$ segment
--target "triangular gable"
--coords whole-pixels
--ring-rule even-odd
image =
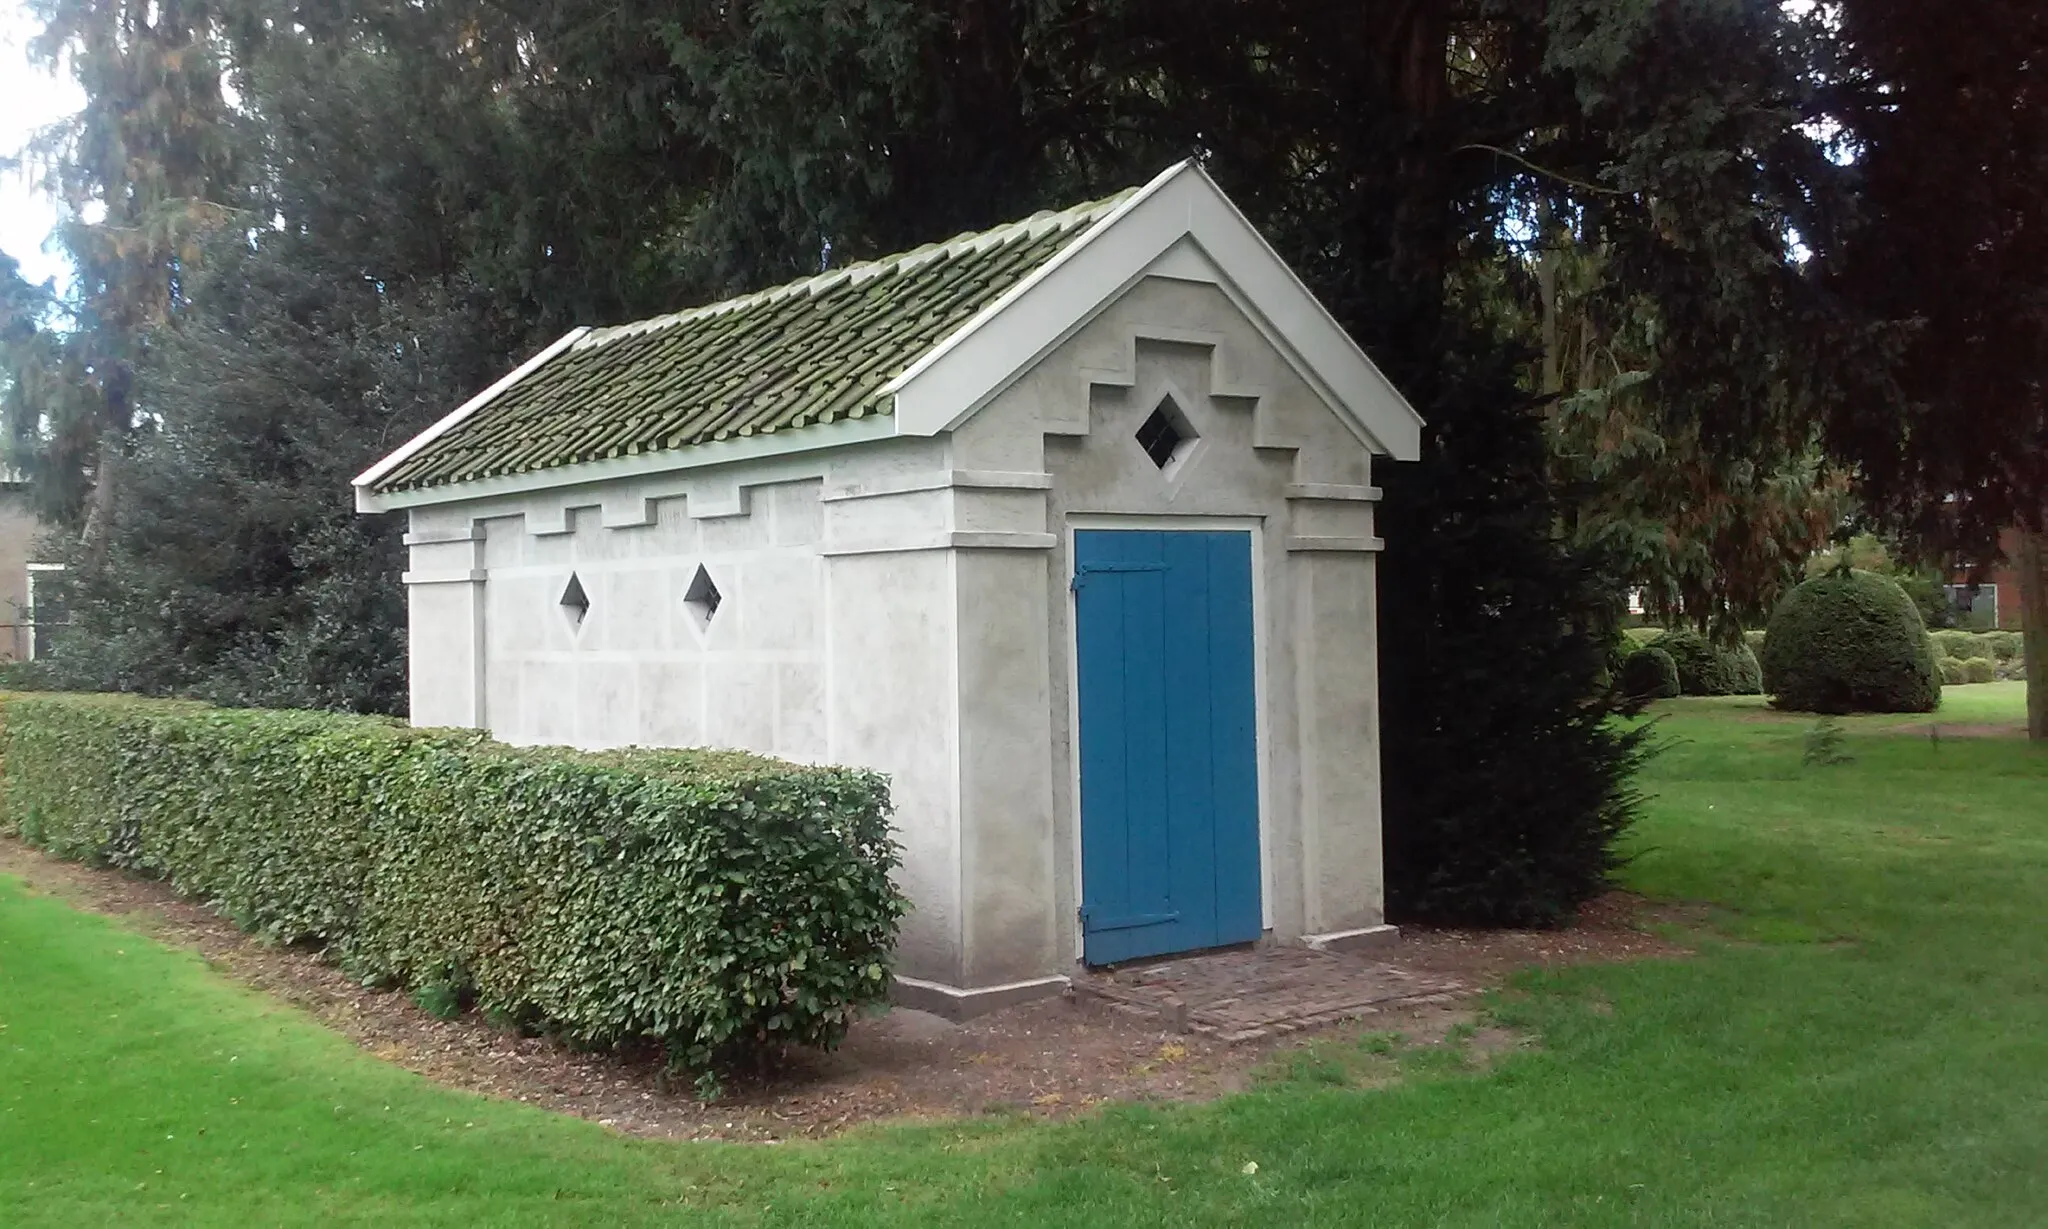
[[[1185,237],[1197,245],[1226,280],[1223,287],[1303,377],[1376,451],[1401,460],[1417,460],[1423,420],[1206,173],[1190,160],[1166,170],[891,382],[898,433],[928,436],[956,428],[1153,268]]]

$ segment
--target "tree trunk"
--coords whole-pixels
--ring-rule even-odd
[[[2048,741],[2048,531],[2020,530],[2014,563],[2019,579],[2027,701],[2029,737],[2036,741]]]
[[[1552,217],[1547,202],[1539,205],[1539,252],[1536,268],[1536,277],[1541,305],[1542,379],[1541,392],[1548,397],[1559,394],[1563,388],[1559,291],[1560,229]]]
[[[103,562],[112,533],[120,443],[111,431],[102,437],[95,466],[94,483],[81,536],[88,558],[96,563]]]

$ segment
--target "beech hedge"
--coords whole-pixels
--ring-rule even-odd
[[[216,709],[184,702],[105,696],[0,694],[0,825],[52,854],[158,877],[275,942],[313,944],[358,979],[472,1004],[496,1019],[599,1047],[658,1041],[678,1064],[704,1071],[716,1059],[837,1043],[859,1008],[886,997],[895,933],[907,906],[890,881],[900,856],[890,834],[887,780],[868,771],[795,765],[742,753],[636,750],[602,753],[506,746],[466,731],[414,730],[388,720],[321,713]]]

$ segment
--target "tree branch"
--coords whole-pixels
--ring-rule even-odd
[[[1485,143],[1469,143],[1456,147],[1452,152],[1478,151],[1489,152],[1508,159],[1534,173],[1583,191],[1610,196],[1624,196],[1630,194],[1623,190],[1594,184],[1545,168],[1510,150]]]

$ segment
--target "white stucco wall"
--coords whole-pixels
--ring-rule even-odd
[[[818,478],[752,487],[744,513],[718,518],[692,517],[685,498],[656,500],[650,524],[611,529],[602,526],[600,507],[571,510],[562,532],[531,533],[522,514],[484,519],[485,716],[488,727],[507,741],[602,747],[625,745],[734,747],[809,762],[826,758],[823,586]],[[684,599],[700,565],[719,591],[721,602],[708,620]],[[579,625],[559,603],[571,575],[577,576],[590,604]]]
[[[796,760],[869,766],[890,774],[905,863],[899,882],[917,905],[898,952],[902,967],[941,979],[957,975],[957,614],[943,444],[913,439],[883,441],[796,457],[417,508],[411,511],[409,588],[413,722],[485,728],[506,741],[602,748],[629,745],[739,748]],[[719,609],[706,624],[683,600],[700,565],[721,591]],[[590,602],[580,625],[566,614],[560,600],[573,574]]]
[[[963,898],[970,924],[962,943],[966,984],[1004,983],[1078,958],[1081,889],[1072,703],[1071,542],[1075,527],[1249,528],[1255,541],[1264,909],[1270,935],[1284,939],[1369,928],[1384,922],[1378,785],[1375,572],[1370,452],[1218,285],[1153,276],[1136,285],[949,437],[954,468],[1044,472],[1048,486],[1028,503],[1008,493],[975,499],[977,524],[1050,535],[1043,563],[991,558],[963,578],[962,661],[970,678],[982,659],[1008,672],[1006,686],[963,689]],[[1169,396],[1199,434],[1199,442],[1170,472],[1162,473],[1135,441],[1139,425]],[[1022,661],[1015,645],[1033,635],[1046,649]],[[1045,597],[1025,602],[1017,594],[1035,579]],[[1011,737],[977,740],[975,730],[1015,731]],[[1176,268],[1200,270],[1183,252]]]
[[[1277,939],[1372,926],[1381,920],[1373,538],[1369,450],[1205,270],[1199,251],[1178,250],[1165,275],[1140,280],[951,434],[887,439],[702,469],[414,508],[409,539],[414,722],[482,726],[513,742],[740,747],[795,759],[870,766],[891,774],[905,861],[900,883],[915,905],[899,949],[899,971],[928,990],[1043,986],[1078,960],[1079,840],[1072,738],[1070,542],[1076,524],[1241,525],[1256,534],[1264,909]],[[1138,424],[1170,394],[1202,440],[1165,476],[1134,441]],[[708,628],[698,629],[682,595],[701,564],[724,597]],[[572,572],[591,602],[579,629],[559,601]]]

